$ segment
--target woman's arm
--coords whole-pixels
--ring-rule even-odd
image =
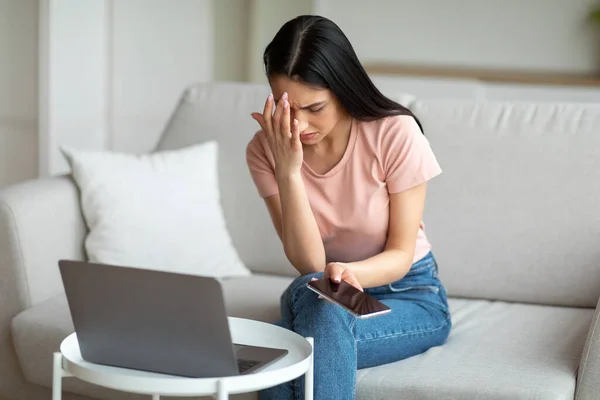
[[[247,153],[250,169],[255,180],[262,188],[263,192],[276,190],[279,194],[265,195],[265,200],[276,230],[282,242],[286,256],[294,267],[303,275],[324,270],[325,264],[325,251],[317,224],[309,203],[301,173],[303,158],[303,151],[300,135],[299,121],[295,119],[290,126],[291,116],[287,93],[282,93],[280,104],[273,114],[274,99],[272,95],[268,95],[263,114],[252,112],[252,117],[258,122],[265,133],[270,151],[273,157],[274,168],[262,157],[256,155],[256,150],[250,143]]]
[[[267,197],[265,200],[275,228],[282,242],[285,253],[288,259],[298,272],[303,275],[313,272],[323,271],[325,264],[325,252],[319,229],[309,204],[303,181],[299,174],[277,178],[279,189],[279,194]]]
[[[390,195],[390,216],[388,237],[385,250],[381,253],[362,261],[342,264],[350,270],[362,287],[374,287],[390,283],[400,279],[409,271],[412,266],[418,231],[422,218],[426,195],[426,182],[415,187],[402,192]]]

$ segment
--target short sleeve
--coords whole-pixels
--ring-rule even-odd
[[[398,193],[426,182],[442,172],[441,168],[427,138],[422,133],[416,121],[412,116],[401,115],[389,117],[383,127],[381,147],[384,170],[389,193]]]
[[[246,150],[246,161],[252,178],[260,196],[265,198],[278,193],[278,186],[275,176],[274,163],[264,134],[260,130],[248,144]]]

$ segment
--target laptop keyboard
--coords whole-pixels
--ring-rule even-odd
[[[260,363],[259,361],[249,360],[238,359],[237,361],[238,367],[239,372],[242,373],[246,372],[246,371]]]

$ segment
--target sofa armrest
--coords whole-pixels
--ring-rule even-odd
[[[81,211],[78,190],[71,178],[67,176],[53,178],[30,181],[10,187],[0,192],[0,273],[2,277],[2,287],[0,291],[4,301],[16,301],[21,308],[27,308],[59,293],[63,292],[57,261],[61,258],[84,259],[84,242],[86,231],[85,223]],[[13,299],[4,299],[5,295],[12,292]]]
[[[600,299],[599,299],[592,321],[584,348],[578,371],[576,395],[575,400],[598,400],[600,397]]]
[[[25,182],[0,190],[0,398],[4,398],[11,391],[16,391],[23,379],[16,357],[10,333],[11,320],[19,313],[54,295],[64,292],[57,264],[59,258],[82,259],[84,255],[84,242],[86,227],[81,213],[78,190],[69,176],[58,177]]]

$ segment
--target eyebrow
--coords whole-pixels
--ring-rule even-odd
[[[303,110],[323,105],[326,103],[326,99],[322,101],[317,102],[301,107],[299,108]],[[278,103],[279,99],[275,99],[275,105]]]

